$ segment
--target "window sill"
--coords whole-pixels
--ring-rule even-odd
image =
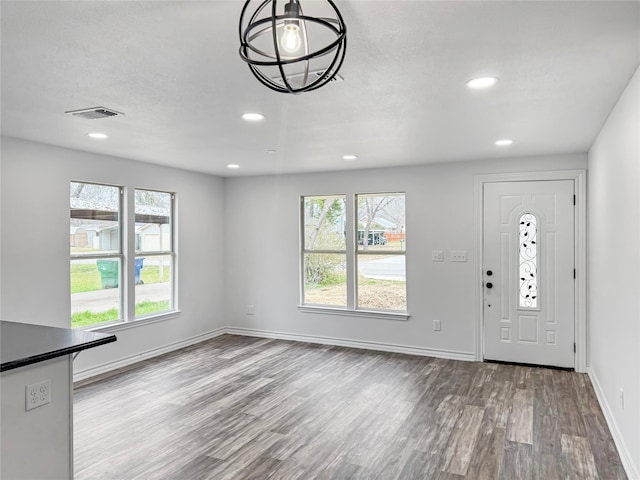
[[[370,318],[399,321],[407,321],[411,315],[407,313],[390,312],[371,310],[355,310],[343,308],[314,306],[304,305],[299,305],[298,308],[302,313],[319,313],[323,314]]]
[[[159,322],[178,318],[180,314],[179,310],[168,312],[164,312],[156,315],[139,318],[131,321],[101,326],[97,326],[93,328],[87,328],[86,331],[109,333],[125,330]]]

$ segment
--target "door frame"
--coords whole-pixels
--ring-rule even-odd
[[[576,204],[574,220],[574,262],[576,270],[576,279],[574,283],[574,326],[576,349],[574,356],[574,363],[576,372],[586,372],[588,361],[587,300],[587,256],[586,225],[587,213],[586,172],[586,169],[566,170],[514,173],[483,174],[474,176],[475,220],[476,237],[475,242],[477,263],[474,276],[475,284],[475,360],[484,361],[484,347],[483,312],[484,301],[482,284],[483,280],[482,270],[484,265],[483,248],[484,183],[512,182],[568,180],[574,180],[574,194],[576,198]]]

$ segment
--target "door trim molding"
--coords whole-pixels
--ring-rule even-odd
[[[576,170],[567,170],[513,173],[485,174],[474,176],[474,190],[475,208],[474,217],[476,236],[475,240],[476,258],[474,298],[475,307],[475,357],[477,361],[484,361],[483,304],[482,273],[483,257],[483,192],[485,183],[531,181],[573,180],[576,199],[574,233],[575,250],[574,255],[574,262],[576,266],[575,297],[575,317],[574,321],[576,350],[574,357],[575,370],[583,373],[587,371],[588,357],[587,305],[586,301],[587,285],[587,266],[586,223],[587,215],[586,172],[585,168]]]

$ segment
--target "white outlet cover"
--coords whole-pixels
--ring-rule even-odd
[[[28,411],[49,403],[51,400],[51,383],[50,379],[48,379],[37,383],[25,386],[25,409]]]
[[[467,251],[451,251],[451,261],[454,262],[467,262]]]

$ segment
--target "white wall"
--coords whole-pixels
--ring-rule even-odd
[[[640,168],[640,70],[638,70],[618,102],[588,154],[589,180],[589,301],[591,374],[600,393],[605,412],[614,423],[612,430],[624,444],[618,446],[626,461],[631,478],[640,478]],[[621,387],[624,391],[624,409],[618,397]]]
[[[224,237],[224,181],[217,177],[100,155],[55,147],[3,137],[1,148],[1,262],[0,319],[68,328],[70,323],[69,248],[68,238],[69,220],[69,181],[74,180],[114,184],[130,188],[138,187],[177,192],[177,255],[179,266],[178,299],[181,312],[177,318],[116,332],[118,342],[80,353],[74,364],[76,372],[137,355],[206,334],[225,325],[223,289]]]
[[[492,161],[480,161],[450,164],[330,173],[227,179],[226,188],[227,263],[226,268],[227,313],[230,324],[242,328],[406,346],[430,351],[474,355],[474,322],[475,316],[474,283],[476,276],[474,205],[474,174],[586,168],[586,154]],[[299,302],[299,196],[304,195],[342,193],[347,194],[406,191],[407,237],[407,299],[410,318],[407,322],[299,312]],[[467,250],[468,263],[432,262],[431,250],[444,250],[448,256],[450,250]],[[442,329],[439,333],[432,330],[432,319],[442,320]],[[255,305],[255,315],[246,315],[247,304]]]

